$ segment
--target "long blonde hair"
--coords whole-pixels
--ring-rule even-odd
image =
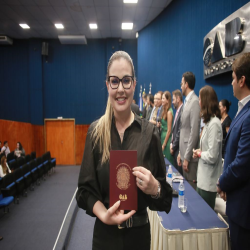
[[[110,135],[112,121],[113,113],[114,113],[113,108],[110,102],[110,99],[108,98],[105,114],[100,118],[92,132],[91,136],[94,140],[94,147],[99,144],[100,152],[102,153],[102,157],[101,162],[102,164],[109,160],[110,156],[111,142],[111,133]],[[133,62],[129,54],[123,51],[116,51],[111,57],[108,64],[107,70],[106,81],[108,81],[109,74],[109,70],[113,62],[122,58],[124,59],[131,65],[132,73],[133,78],[135,79],[135,73],[134,69]]]

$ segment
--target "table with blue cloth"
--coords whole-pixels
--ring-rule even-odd
[[[207,204],[191,186],[186,180],[184,180],[185,190],[185,198],[187,198],[187,213],[182,213],[178,207],[178,197],[173,197],[172,207],[169,215],[164,212],[157,212],[148,210],[151,227],[151,250],[169,250],[167,249],[176,250],[226,250],[230,249],[229,238],[229,230],[228,225],[219,214],[217,215]],[[173,182],[173,189],[178,190],[179,183]],[[177,171],[172,165],[173,173],[173,179],[176,175]],[[169,162],[166,160],[166,167],[168,171]]]

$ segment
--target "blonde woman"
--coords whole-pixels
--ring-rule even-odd
[[[156,127],[142,119],[131,111],[131,105],[136,85],[134,69],[132,60],[126,52],[120,51],[116,51],[111,57],[108,64],[107,73],[106,84],[109,96],[105,114],[98,120],[91,124],[87,135],[84,154],[78,184],[78,189],[76,197],[79,207],[83,208],[91,216],[96,217],[95,227],[94,228],[92,249],[150,249],[150,227],[146,208],[148,207],[152,210],[164,211],[169,212],[172,199],[170,186],[166,182],[166,176],[164,159],[161,150],[161,145]],[[138,189],[138,211],[124,211],[119,209],[120,201],[117,201],[113,206],[109,208],[109,165],[110,149],[115,150],[137,150],[138,166],[133,169]],[[128,227],[126,222],[130,217],[139,223],[134,223],[132,227]],[[119,229],[117,225],[122,225],[124,229]]]

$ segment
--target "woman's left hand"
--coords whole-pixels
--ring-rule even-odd
[[[166,146],[162,145],[162,151],[164,151],[165,147]]]
[[[139,166],[133,168],[133,175],[137,176],[136,177],[136,181],[138,188],[139,188],[145,193],[149,195],[155,195],[157,194],[158,186],[158,182],[154,177],[150,171],[143,167]]]
[[[193,158],[196,159],[194,158],[199,158],[201,153],[201,150],[199,149],[194,150],[193,148]]]

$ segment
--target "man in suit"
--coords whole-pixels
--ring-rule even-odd
[[[200,120],[200,111],[199,100],[197,96],[194,92],[195,82],[195,75],[191,72],[185,72],[182,77],[181,84],[182,94],[186,97],[184,103],[183,109],[181,117],[180,138],[179,144],[180,152],[177,159],[179,167],[182,165],[183,173],[184,178],[188,181],[193,188],[196,189],[197,171],[198,163],[198,159],[193,159],[192,157],[193,153],[193,149],[197,148],[199,142]]]
[[[231,124],[225,140],[225,148],[224,171],[218,181],[217,190],[223,199],[227,201],[226,209],[226,213],[228,217],[230,232],[232,246],[232,250],[244,250],[249,249],[250,231],[250,151],[250,53],[246,53],[235,60],[232,66],[233,73],[232,74],[232,83],[234,96],[239,100],[238,105],[238,111],[234,119]]]
[[[142,117],[145,118],[146,118],[147,106],[147,94],[145,94],[147,93],[143,94],[142,98],[143,100],[143,104]]]
[[[182,167],[178,166],[177,162],[177,158],[179,151],[179,145],[180,131],[180,127],[181,115],[183,107],[183,100],[182,95],[180,90],[176,90],[172,92],[172,103],[174,107],[176,110],[172,131],[172,137],[170,147],[170,152],[174,157],[174,162],[175,166],[180,173],[183,174]]]

